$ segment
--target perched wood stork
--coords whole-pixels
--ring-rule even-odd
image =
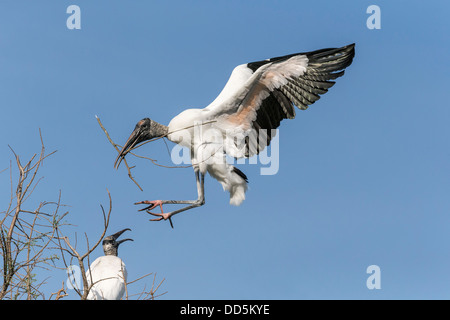
[[[89,300],[119,300],[123,297],[125,290],[125,282],[127,278],[127,272],[125,264],[118,256],[118,248],[120,244],[126,241],[133,241],[133,239],[125,239],[118,241],[117,240],[120,235],[130,229],[126,228],[112,235],[105,237],[102,244],[104,253],[105,255],[96,259],[91,265],[89,269],[86,273],[88,283],[91,288],[87,298]]]
[[[230,205],[240,205],[245,198],[247,187],[247,177],[243,172],[226,162],[225,155],[237,158],[250,157],[257,154],[266,147],[283,119],[293,119],[295,115],[294,105],[303,111],[316,101],[334,85],[334,80],[344,74],[344,69],[351,64],[355,53],[354,44],[338,48],[325,49],[309,52],[292,54],[240,65],[235,68],[222,91],[213,102],[203,109],[188,109],[173,118],[167,127],[148,118],[139,121],[117,157],[114,165],[117,169],[128,152],[141,142],[160,137],[166,137],[171,141],[188,148],[191,153],[191,159],[196,179],[198,196],[197,200],[165,200],[143,201],[135,203],[149,205],[142,209],[157,217],[151,221],[169,220],[172,226],[171,216],[195,207],[205,204],[204,189],[204,179],[206,172],[221,183],[224,189],[230,192]],[[163,212],[162,204],[187,204],[187,206],[171,212]],[[162,213],[154,213],[150,211],[159,205]]]

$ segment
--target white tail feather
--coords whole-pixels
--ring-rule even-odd
[[[234,171],[234,167],[226,163],[221,164],[216,164],[210,165],[206,168],[211,176],[220,182],[224,190],[230,192],[230,204],[232,205],[239,206],[245,199],[245,194],[247,190],[247,182],[239,175]]]
[[[247,189],[247,184],[244,180],[243,183],[243,184],[235,186],[232,187],[230,191],[230,204],[235,206],[239,206],[245,199],[245,193]]]

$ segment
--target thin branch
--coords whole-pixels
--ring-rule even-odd
[[[109,190],[107,190],[109,199],[109,210],[107,214],[106,215],[103,206],[101,206],[102,211],[104,220],[104,227],[103,231],[96,244],[82,256],[81,257],[82,260],[87,256],[92,253],[101,242],[103,239],[106,233],[107,229],[109,225],[109,222],[112,209],[112,199]]]
[[[136,279],[132,281],[126,283],[128,284],[132,284],[154,273],[149,273]]]
[[[58,300],[66,296],[68,296],[68,295],[64,287],[64,282],[62,282],[62,286],[61,289],[59,289],[56,293],[52,293],[50,297],[49,298],[50,301],[52,297],[54,296],[52,295],[56,295],[55,300]]]
[[[119,146],[113,142],[109,135],[109,134],[103,125],[98,117],[96,116],[98,122],[100,126],[106,135],[109,141],[114,147],[117,151],[119,153],[120,153],[120,149],[116,146]],[[134,178],[131,173],[131,170],[133,167],[130,168],[126,160],[127,159],[123,159],[128,171],[128,175],[131,180],[136,184],[141,191],[143,191],[142,187],[137,182]]]
[[[167,137],[169,134],[194,127],[194,125],[188,126],[184,128],[175,130],[166,134],[163,136],[154,138],[140,143],[131,148],[128,152],[129,153],[136,157],[144,159],[151,161],[155,165],[161,167],[173,169],[171,168],[188,168],[193,167],[193,164],[182,166],[172,166],[159,164],[156,159],[154,159],[136,154],[131,151],[140,147],[150,142]],[[117,147],[123,147],[113,141],[107,131],[101,122],[98,116],[95,117],[106,135],[109,141],[114,147],[120,155],[120,149]],[[143,190],[131,174],[131,170],[136,166],[130,167],[127,162],[125,158],[122,158],[126,166],[128,171],[128,175],[134,182],[139,188],[141,191]],[[201,162],[207,161],[210,158],[217,152],[222,148],[220,146],[215,152],[206,159]],[[217,121],[213,120],[207,122],[201,123],[203,125],[209,124]],[[164,143],[166,144],[166,148],[168,148],[166,141],[163,139]]]

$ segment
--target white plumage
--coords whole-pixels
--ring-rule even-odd
[[[124,279],[127,280],[127,272],[125,264],[119,257],[113,256],[103,256],[96,259],[92,264],[90,268],[92,275],[92,283],[88,270],[86,274],[88,280],[88,284],[94,283],[94,284],[89,293],[87,299],[90,300],[120,300],[123,296],[125,292],[125,288]]]
[[[147,118],[139,121],[117,158],[114,166],[118,166],[127,153],[142,141],[165,136],[171,141],[188,148],[191,153],[191,160],[196,176],[198,200],[167,200],[143,201],[136,204],[151,204],[144,211],[159,217],[153,220],[170,219],[172,215],[204,204],[203,178],[207,172],[221,184],[230,194],[230,205],[240,205],[245,198],[247,187],[247,178],[244,173],[226,162],[226,155],[236,158],[251,157],[256,155],[267,147],[283,119],[293,119],[295,115],[294,105],[303,111],[316,101],[335,84],[333,80],[344,75],[344,69],[350,65],[354,56],[354,44],[340,48],[324,49],[310,52],[293,54],[240,65],[235,68],[224,88],[213,102],[203,109],[188,109],[173,118],[167,127]],[[156,214],[149,211],[164,204],[190,204],[187,207],[167,213]]]
[[[86,273],[88,284],[90,288],[87,300],[121,300],[125,292],[125,284],[127,280],[127,272],[125,264],[117,255],[119,246],[122,242],[133,239],[125,239],[120,241],[116,241],[119,236],[128,229],[125,229],[105,238],[103,242],[103,247],[105,255],[96,259],[90,266],[88,271]]]

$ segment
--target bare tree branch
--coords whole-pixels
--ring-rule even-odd
[[[87,275],[92,273],[86,272],[85,261],[90,271],[90,255],[101,243],[109,226],[112,209],[112,199],[108,188],[109,207],[108,211],[100,204],[102,214],[103,228],[97,239],[92,246],[88,235],[84,233],[87,249],[81,254],[77,248],[78,241],[76,232],[74,241],[70,242],[63,229],[71,224],[64,222],[70,211],[59,213],[65,205],[61,203],[61,190],[56,201],[42,201],[30,208],[28,201],[36,190],[41,180],[39,173],[44,164],[44,160],[57,151],[47,153],[40,129],[39,134],[41,144],[40,152],[32,155],[27,161],[23,161],[13,148],[9,147],[15,162],[10,161],[9,171],[10,185],[10,196],[8,200],[5,196],[6,204],[0,204],[5,206],[6,210],[0,212],[0,260],[0,278],[1,282],[0,293],[0,299],[46,299],[43,289],[49,277],[42,279],[37,275],[38,270],[66,269],[70,279],[74,278],[72,263],[78,264],[82,281],[82,287],[78,288],[77,281],[73,288],[82,300],[87,299],[90,290],[97,283],[108,279],[102,279],[95,282],[87,279]],[[61,289],[51,292],[50,299],[60,300],[69,295],[63,281]],[[141,296],[153,298],[162,281],[155,289],[153,283],[151,292],[142,292]],[[146,275],[128,283],[132,284],[146,277],[152,273]],[[126,299],[132,296],[127,289]]]
[[[98,117],[96,116],[98,122],[100,126],[106,135],[109,141],[114,147],[118,153],[120,153],[120,149],[117,147],[120,145],[115,144],[110,137],[109,134],[103,125]],[[134,178],[131,173],[131,169],[135,167],[129,167],[128,163],[127,163],[126,159],[123,159],[128,171],[128,175],[131,180],[136,184],[141,191],[143,191],[142,187],[140,186]]]

